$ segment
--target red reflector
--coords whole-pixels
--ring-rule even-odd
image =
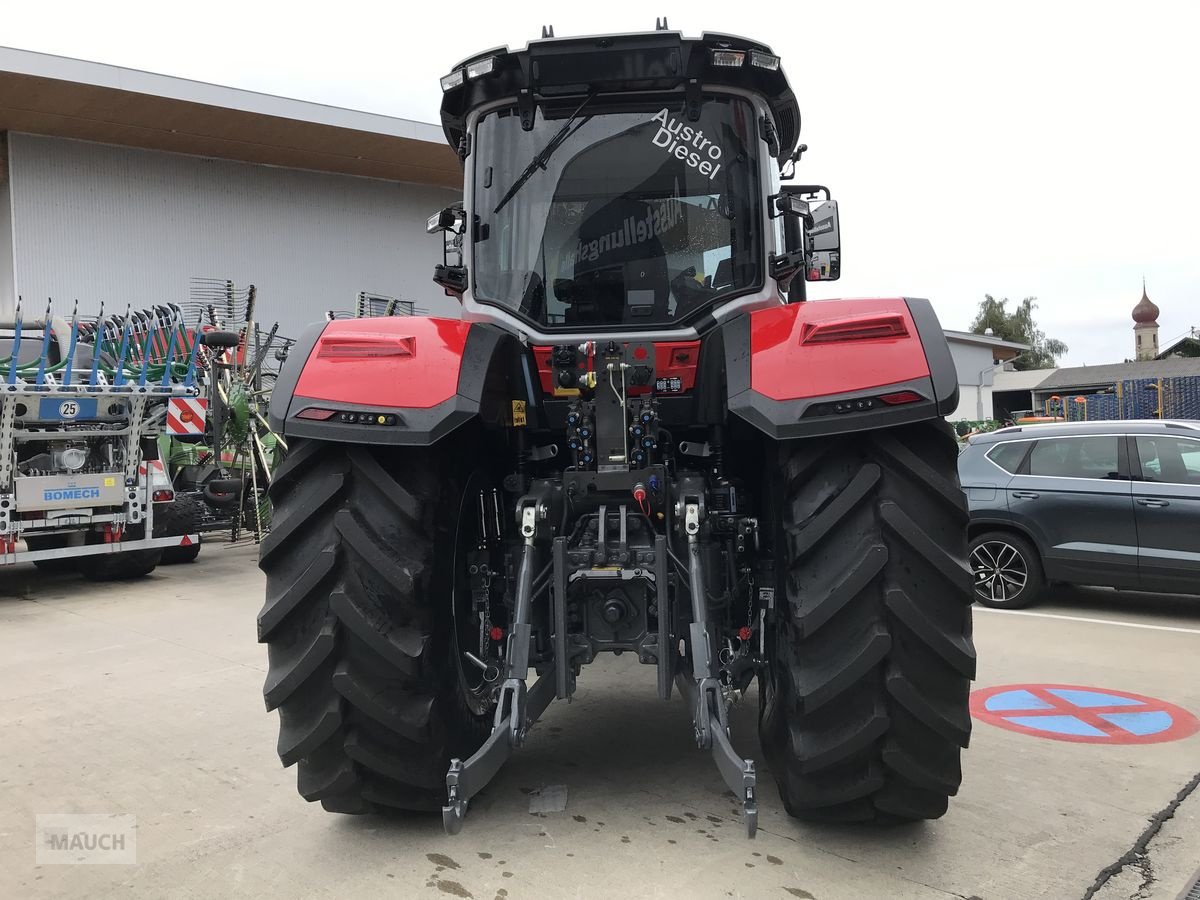
[[[745,642],[751,639],[752,631],[748,626],[742,626],[738,631],[738,637],[740,641]]]
[[[415,357],[415,337],[382,333],[364,332],[362,333],[335,333],[321,338],[318,358],[335,360],[389,357]]]
[[[818,343],[905,337],[909,333],[902,315],[887,315],[805,324],[800,343]]]
[[[490,631],[489,635],[492,641],[500,641],[504,636],[504,630],[498,626],[493,626]]]
[[[153,492],[153,502],[171,502],[174,498],[174,494],[172,490],[158,490]]]
[[[179,546],[191,546],[193,543],[188,535],[184,535],[180,541]]]
[[[879,399],[884,403],[888,405],[900,405],[920,401],[926,398],[915,392],[906,390],[883,395]]]
[[[334,416],[336,411],[331,409],[309,407],[296,414],[295,418],[323,421],[328,419]]]

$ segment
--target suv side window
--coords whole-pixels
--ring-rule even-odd
[[[1016,474],[1030,446],[1034,442],[1026,440],[999,443],[989,450],[986,455],[992,462],[1009,473]]]
[[[1098,479],[1115,479],[1119,477],[1118,460],[1118,437],[1114,435],[1067,437],[1038,440],[1031,453],[1029,467],[1029,475]]]
[[[1172,436],[1156,436],[1136,436],[1136,443],[1142,469],[1142,480],[1149,482],[1200,485],[1200,441],[1185,439]]]

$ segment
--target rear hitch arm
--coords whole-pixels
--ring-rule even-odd
[[[538,679],[525,697],[524,713],[527,717],[519,729],[510,710],[494,727],[489,737],[476,753],[465,761],[456,758],[452,760],[446,779],[448,803],[443,807],[443,824],[447,834],[454,835],[461,831],[470,800],[489,783],[515,749],[511,735],[519,730],[523,735],[537,720],[555,697],[554,672],[547,672]],[[498,713],[505,708],[501,704]]]
[[[684,502],[683,507],[683,522],[688,544],[688,568],[693,617],[690,632],[693,663],[692,681],[681,674],[677,680],[681,691],[690,702],[693,710],[694,732],[698,747],[709,750],[727,787],[741,800],[748,837],[754,838],[757,830],[756,768],[753,761],[739,757],[730,741],[726,705],[714,661],[708,627],[708,615],[700,543],[701,505],[697,502]]]
[[[506,678],[500,690],[492,732],[479,750],[466,760],[452,759],[446,778],[447,803],[443,808],[443,823],[447,834],[456,834],[461,830],[470,799],[488,784],[516,748],[522,745],[529,730],[545,710],[556,693],[555,671],[551,670],[540,676],[531,690],[526,687],[529,663],[535,541],[542,504],[531,502],[521,508],[520,528],[524,543],[519,570],[514,615],[509,637]]]

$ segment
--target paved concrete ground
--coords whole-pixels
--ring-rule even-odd
[[[804,826],[787,818],[757,749],[753,696],[734,715],[735,740],[742,752],[759,758],[762,791],[760,836],[749,842],[709,758],[693,747],[682,703],[662,704],[654,696],[653,673],[624,657],[585,670],[576,703],[552,706],[528,743],[472,808],[462,835],[447,838],[435,816],[400,821],[332,816],[301,800],[275,755],[276,721],[261,706],[266,651],[255,643],[254,621],[263,591],[252,548],[208,549],[196,565],[161,569],[141,583],[96,586],[70,577],[47,578],[28,566],[0,572],[0,897],[230,897],[239,896],[553,898],[565,897],[994,898],[1079,898],[1134,846],[1150,822],[1200,772],[1200,735],[1174,743],[1115,747],[1042,740],[977,722],[961,793],[941,821],[886,830]],[[1200,600],[1070,590],[1028,616],[981,611],[975,621],[981,669],[976,687],[1023,682],[1086,684],[1154,695],[1200,713]],[[34,866],[33,815],[53,812],[131,813],[137,816],[137,866]],[[1176,897],[1200,863],[1200,790],[1193,792],[1138,855],[1102,886],[1099,898]],[[529,814],[531,792],[553,784],[567,787],[566,811],[539,817]]]

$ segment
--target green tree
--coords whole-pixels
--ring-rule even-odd
[[[1029,345],[1030,349],[1022,353],[1013,363],[1015,370],[1026,370],[1056,367],[1058,358],[1070,349],[1063,341],[1047,337],[1035,322],[1036,297],[1027,297],[1010,312],[1007,298],[998,299],[986,294],[969,329],[974,333],[983,334],[989,329],[996,338]]]

